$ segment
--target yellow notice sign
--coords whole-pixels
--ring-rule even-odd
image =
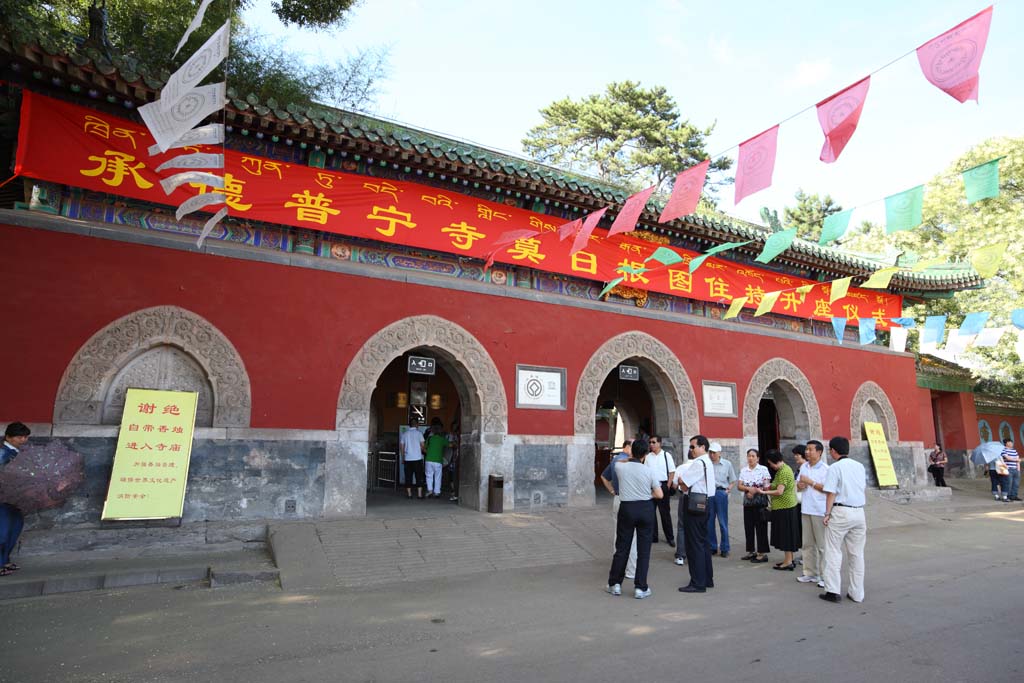
[[[899,486],[882,425],[875,422],[865,422],[864,426],[878,481],[880,487],[891,486]]]
[[[110,483],[101,518],[105,520],[158,519],[181,517],[189,465],[198,395],[194,392],[161,391],[129,388],[127,393]]]

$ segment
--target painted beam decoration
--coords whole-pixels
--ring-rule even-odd
[[[24,91],[15,174],[174,207],[212,195],[228,204],[232,216],[461,255],[486,261],[492,252],[496,262],[604,282],[620,278],[626,286],[725,305],[742,296],[748,308],[758,309],[766,292],[815,285],[810,291],[783,291],[773,311],[785,315],[829,321],[837,315],[851,319],[874,318],[881,329],[888,329],[889,319],[902,316],[902,297],[884,292],[851,289],[841,298],[832,297],[827,284],[709,257],[698,272],[691,272],[690,262],[703,256],[697,252],[655,244],[627,234],[609,239],[605,230],[594,230],[576,252],[570,240],[561,240],[558,231],[566,219],[535,213],[426,185],[315,168],[226,150],[224,188],[211,187],[200,182],[183,183],[165,195],[155,168],[170,158],[168,154],[146,155],[152,139],[143,126],[82,107]],[[496,241],[512,230],[525,235],[495,249]],[[198,154],[219,153],[221,148],[198,145],[188,151]],[[665,267],[647,269],[647,260],[656,253]]]

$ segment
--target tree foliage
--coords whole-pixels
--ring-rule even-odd
[[[838,204],[827,194],[822,198],[817,193],[807,194],[800,188],[794,196],[798,203],[793,207],[786,207],[784,211],[785,223],[786,227],[797,227],[799,236],[804,239],[816,241],[820,238],[825,219],[830,215],[843,211],[842,207]]]
[[[627,81],[608,85],[604,93],[586,96],[577,102],[567,97],[539,110],[544,122],[529,131],[522,142],[525,152],[535,159],[633,189],[656,185],[661,192],[675,175],[707,158],[705,142],[715,126],[700,128],[683,119],[674,100],[663,87],[643,88],[638,82]],[[731,167],[731,160],[723,158],[712,162],[711,169],[725,171]]]
[[[268,40],[242,22],[241,14],[254,0],[211,3],[202,26],[195,31],[176,58],[172,58],[176,46],[195,13],[198,4],[196,0],[110,0],[104,5],[107,17],[106,30],[112,51],[136,69],[167,75],[176,69],[228,18],[232,18],[232,46],[226,67],[229,86],[242,96],[252,93],[263,99],[274,98],[283,103],[309,104],[315,101],[348,108],[364,109],[371,105],[376,94],[376,86],[386,75],[386,52],[382,50],[365,50],[337,63],[307,65],[303,57],[279,43]],[[88,12],[92,0],[50,0],[46,2],[18,0],[0,0],[0,32],[6,32],[19,43],[38,42],[65,52],[88,46],[84,41],[89,34]],[[356,0],[282,0],[273,7],[282,22],[315,29],[338,28],[344,21],[345,13],[356,4]]]

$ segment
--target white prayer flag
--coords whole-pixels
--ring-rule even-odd
[[[202,0],[196,14],[187,28],[183,36],[180,40],[172,57],[177,55],[177,54],[187,41],[191,34],[200,27],[203,21],[205,13],[207,9],[213,0]]]
[[[206,117],[222,108],[225,103],[226,84],[222,82],[192,89],[185,94],[174,107],[165,112],[161,111],[159,102],[153,102],[138,108],[139,112],[161,151],[165,152],[178,140]]]
[[[213,227],[219,223],[222,219],[228,215],[228,210],[226,206],[221,209],[205,223],[197,242],[197,247],[201,248],[203,243],[206,238],[212,231]]]
[[[891,327],[889,331],[890,333],[890,341],[889,346],[890,350],[902,353],[906,350],[906,344],[909,331],[906,327]]]
[[[961,335],[959,330],[955,329],[950,329],[945,347],[945,351],[950,354],[959,355],[963,353],[968,345],[973,340],[976,335]]]
[[[193,169],[206,168],[224,168],[224,154],[215,154],[197,153],[191,154],[180,155],[167,160],[155,169],[156,172],[161,172],[168,169],[179,168]]]
[[[984,328],[977,336],[974,342],[974,347],[978,348],[987,347],[993,347],[997,345],[1007,329],[1002,327],[996,328]]]
[[[214,145],[223,143],[225,136],[224,124],[218,123],[201,126],[190,130],[165,149],[170,149],[207,144]],[[158,145],[153,145],[148,148],[148,152],[150,156],[154,156],[163,152]]]
[[[179,186],[185,183],[192,183],[203,184],[213,188],[224,188],[224,177],[202,172],[194,171],[186,171],[188,172],[179,173],[164,179],[160,183],[166,194],[170,194]]]
[[[225,199],[224,195],[216,193],[204,193],[192,197],[180,204],[176,211],[176,219],[180,221],[183,216],[213,204],[224,203]]]
[[[227,22],[210,37],[179,69],[171,75],[161,92],[158,101],[161,111],[167,111],[179,102],[191,89],[195,87],[215,68],[228,57],[230,34],[230,22]]]

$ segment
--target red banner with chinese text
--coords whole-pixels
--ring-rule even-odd
[[[455,254],[486,260],[492,244],[506,231],[525,229],[540,230],[537,237],[520,239],[498,251],[494,261],[604,282],[623,277],[621,285],[699,300],[728,304],[734,297],[748,296],[747,307],[756,308],[763,293],[813,284],[815,288],[807,294],[784,292],[773,312],[814,319],[875,317],[880,328],[888,328],[888,319],[902,316],[902,297],[883,292],[851,289],[847,297],[829,305],[829,285],[711,257],[691,275],[687,264],[699,253],[668,246],[684,260],[670,267],[644,260],[661,246],[629,235],[608,239],[606,230],[596,230],[583,250],[571,255],[572,240],[559,241],[556,230],[565,220],[425,185],[321,169],[226,150],[224,190],[186,184],[166,196],[158,181],[178,171],[156,174],[152,169],[173,156],[194,151],[219,152],[220,148],[188,148],[150,157],[146,151],[153,141],[143,125],[24,91],[15,174],[174,207],[197,193],[212,191],[224,194],[232,216]],[[632,272],[646,266],[649,272]]]

